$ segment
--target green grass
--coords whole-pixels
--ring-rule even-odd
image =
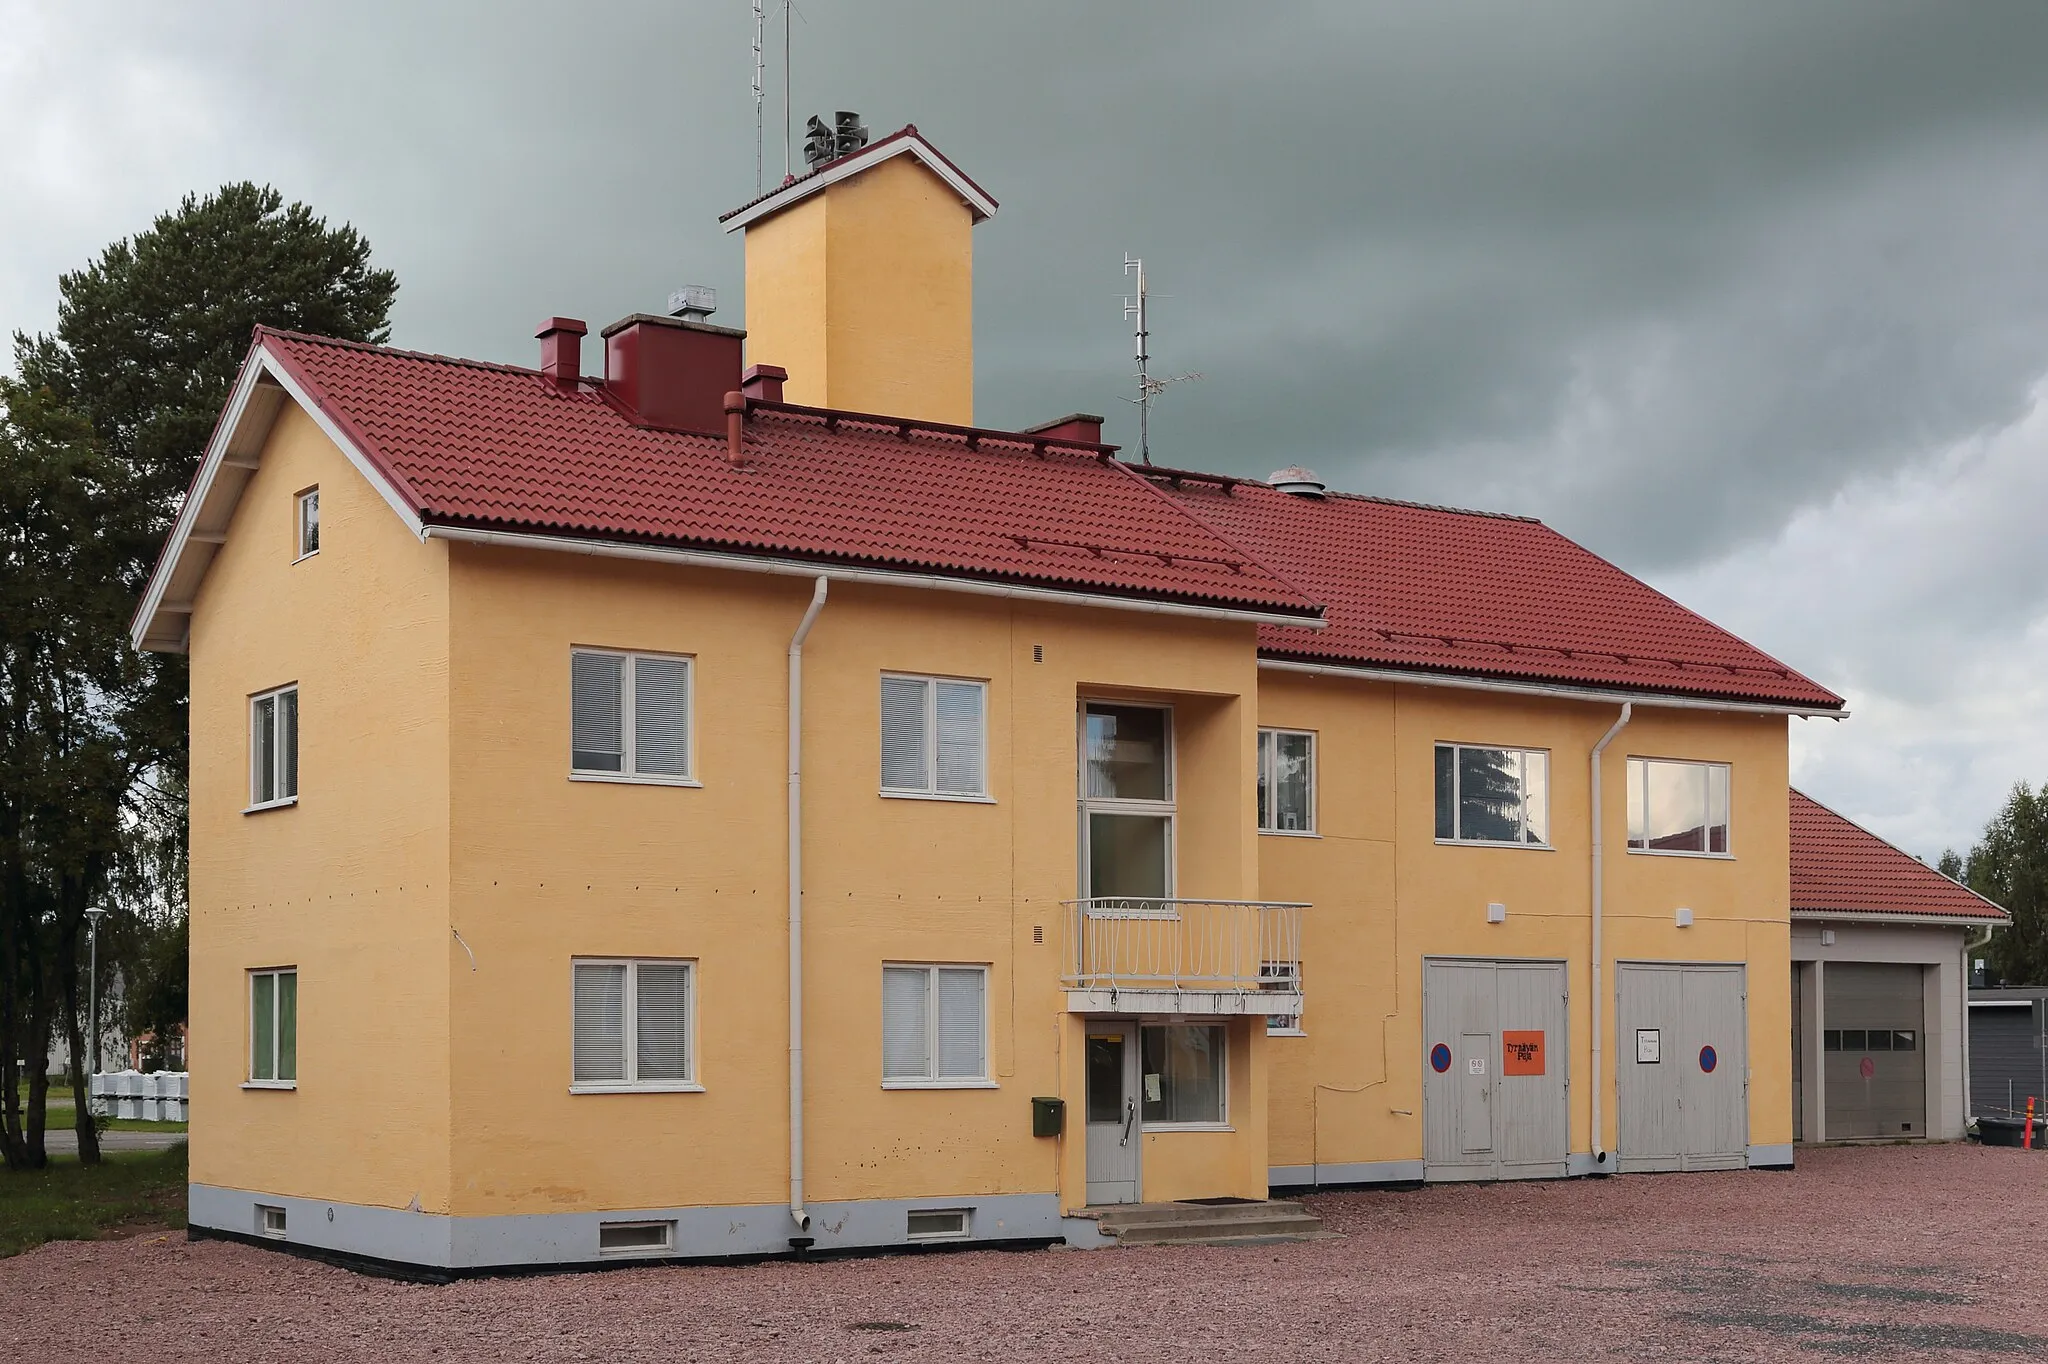
[[[72,1157],[56,1158],[43,1171],[0,1171],[0,1257],[12,1256],[52,1240],[96,1239],[117,1229],[153,1226],[184,1227],[187,1174],[186,1147],[182,1144],[163,1152],[126,1152],[109,1154],[98,1167],[83,1167]]]

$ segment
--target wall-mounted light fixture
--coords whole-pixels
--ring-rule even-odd
[[[1836,939],[1836,934],[1834,929],[1830,928],[1823,928],[1820,934],[1820,938],[1822,946],[1834,946]]]
[[[1504,923],[1507,913],[1505,903],[1492,902],[1487,905],[1487,922],[1494,924]]]
[[[1676,926],[1683,928],[1692,927],[1694,918],[1692,909],[1680,907],[1676,910],[1675,917]]]

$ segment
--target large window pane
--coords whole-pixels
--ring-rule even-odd
[[[930,972],[922,968],[892,968],[884,968],[883,995],[883,1075],[885,1079],[932,1079],[928,1029]]]
[[[1729,849],[1730,792],[1729,785],[1730,770],[1727,766],[1715,764],[1707,766],[1708,790],[1707,851],[1715,853],[1727,853]]]
[[[279,798],[296,797],[298,784],[298,691],[294,688],[278,694],[277,705],[281,777],[277,794]]]
[[[683,777],[688,774],[689,761],[687,725],[689,709],[688,694],[689,664],[684,658],[639,656],[633,660],[635,733],[634,772],[659,776]]]
[[[276,978],[274,974],[264,973],[251,976],[251,1079],[261,1081],[276,1079]]]
[[[923,679],[884,677],[881,682],[882,756],[882,787],[889,790],[930,791],[932,784],[926,737],[927,694],[930,683]]]
[[[1260,828],[1273,832],[1308,831],[1313,830],[1312,775],[1313,736],[1307,733],[1287,731],[1264,731],[1260,737],[1259,808]]]
[[[937,791],[954,795],[980,795],[985,793],[983,762],[984,703],[985,689],[978,683],[938,681],[935,685]]]
[[[1629,759],[1630,846],[1638,851],[1726,854],[1729,850],[1730,769],[1724,764],[1633,758]]]
[[[689,967],[681,964],[640,963],[635,970],[637,1082],[682,1082],[690,1080],[688,1039],[689,1001]]]
[[[623,684],[624,659],[618,655],[572,652],[572,768],[579,771],[618,772],[624,771]]]
[[[1548,844],[1547,818],[1548,800],[1548,753],[1530,751],[1522,754],[1525,822],[1524,840],[1531,844]]]
[[[986,1073],[983,1049],[985,1032],[984,1005],[986,974],[979,969],[943,969],[938,969],[938,1079],[982,1079]]]
[[[1465,747],[1458,749],[1458,838],[1474,841],[1519,842],[1522,838],[1523,790],[1521,776],[1521,754],[1513,750]]]
[[[1090,704],[1086,714],[1086,794],[1095,798],[1166,800],[1171,796],[1169,772],[1170,712],[1154,707]]]
[[[1089,896],[1096,897],[1162,899],[1169,895],[1170,817],[1092,812],[1088,816],[1089,844]]]
[[[1167,1025],[1142,1029],[1142,1116],[1147,1123],[1221,1123],[1224,1119],[1226,1029],[1221,1025]]]
[[[277,975],[277,1055],[276,1078],[281,1081],[294,1081],[296,1077],[296,972],[284,972]]]
[[[252,804],[261,804],[277,799],[276,696],[268,696],[253,702],[252,741]]]
[[[574,969],[574,1000],[573,1079],[580,1083],[624,1082],[626,1078],[625,1055],[624,1000],[626,968],[624,964],[578,964]]]
[[[1454,746],[1439,745],[1435,751],[1435,838],[1448,840],[1457,838],[1456,757],[1457,752]]]

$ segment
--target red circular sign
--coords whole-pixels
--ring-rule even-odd
[[[1862,1078],[1868,1081],[1874,1077],[1875,1067],[1873,1058],[1867,1055],[1861,1058],[1859,1065],[1859,1071]]]

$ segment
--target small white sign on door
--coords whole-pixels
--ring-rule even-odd
[[[1660,1031],[1656,1029],[1637,1029],[1636,1034],[1636,1059],[1639,1064],[1658,1064],[1660,1060]]]
[[[1476,1076],[1483,1076],[1486,1072],[1486,1062],[1484,1057],[1470,1057],[1468,1061],[1468,1074]]]

